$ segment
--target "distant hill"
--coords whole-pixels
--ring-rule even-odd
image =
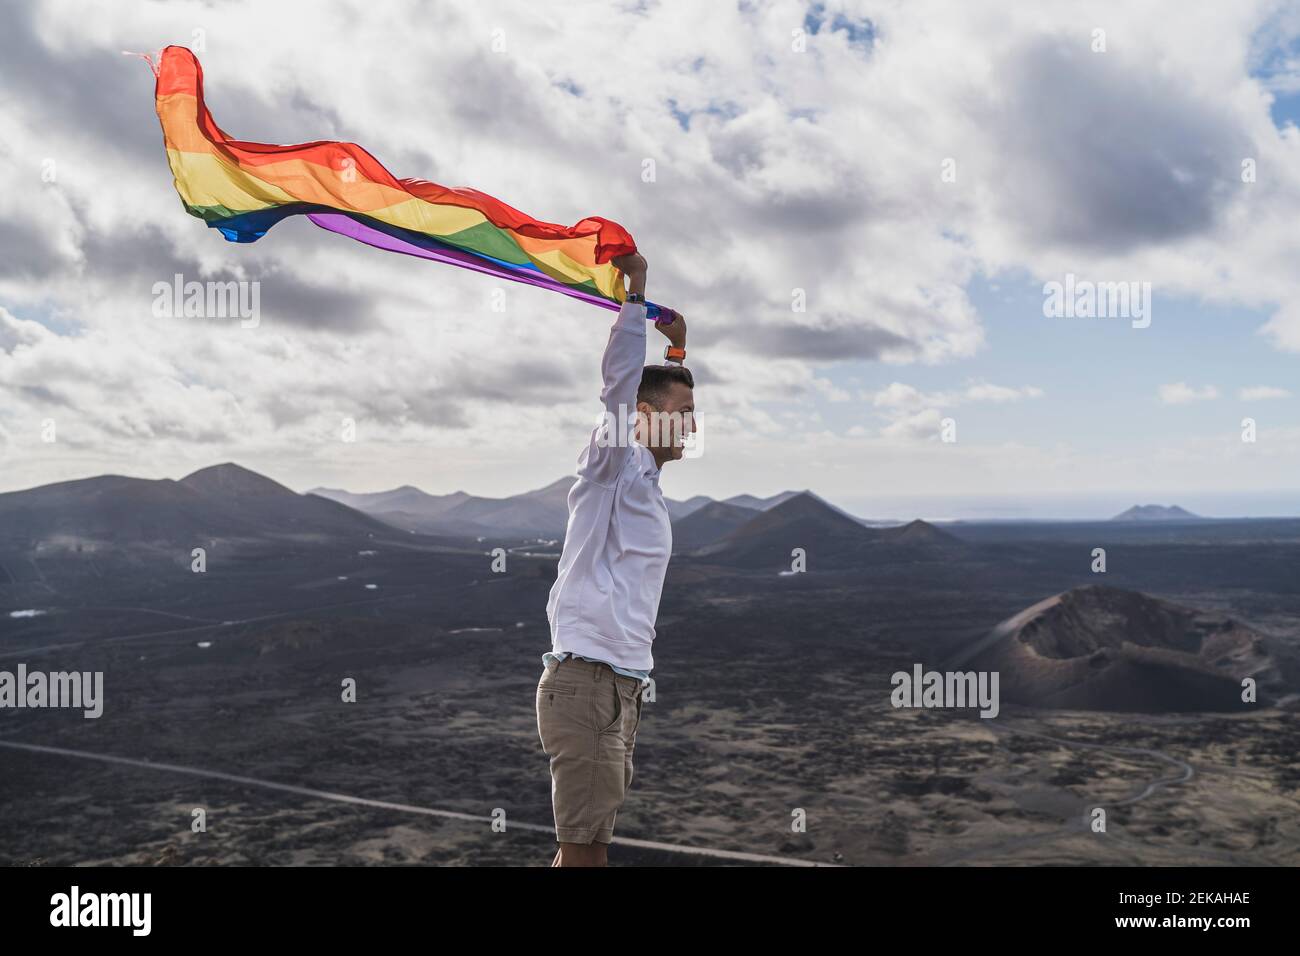
[[[1238,621],[1221,615],[1201,612],[1137,592],[1102,586],[1090,586],[1059,593],[1012,616],[975,641],[946,665],[949,670],[997,670],[1002,700],[1033,707],[1146,713],[1243,710],[1240,681],[1247,676],[1258,680],[1262,695],[1277,698],[1295,692],[1300,669],[1296,653]]]
[[[328,498],[369,514],[388,512],[399,512],[426,517],[439,515],[470,498],[469,494],[463,491],[442,495],[432,495],[410,485],[406,485],[389,491],[370,493],[351,493],[340,489],[318,488],[311,489],[308,493]]]
[[[927,545],[961,545],[960,541],[952,535],[923,520],[917,519],[903,526],[880,529],[882,538],[893,543]]]
[[[96,543],[165,543],[291,535],[301,538],[388,535],[396,531],[446,538],[455,547],[467,539],[536,538],[562,540],[568,522],[567,496],[577,478],[568,475],[540,488],[499,499],[459,492],[434,496],[410,485],[370,494],[320,487],[301,495],[265,476],[229,462],[196,471],[177,481],[105,476],[60,483],[0,495],[0,543],[74,548]],[[872,528],[809,491],[786,491],[765,499],[743,494],[721,502],[699,494],[683,502],[665,498],[672,519],[675,553],[706,553],[712,560],[744,566],[788,567],[792,547],[808,548],[816,567],[827,568],[883,559],[885,545],[924,547],[963,546],[955,538],[919,520],[903,527]]]
[[[225,463],[200,469],[181,479],[179,484],[214,499],[229,499],[237,496],[259,500],[292,498],[299,499],[303,497],[285,486],[265,476],[233,463]]]
[[[268,536],[363,537],[392,534],[391,527],[346,506],[318,496],[298,494],[271,479],[229,462],[197,471],[180,480],[149,480],[110,475],[57,483],[0,495],[0,539],[20,547],[74,547],[99,544],[181,543],[192,546],[206,539],[257,538]]]
[[[410,485],[383,492],[357,494],[340,489],[318,488],[312,492],[345,504],[399,529],[421,533],[465,537],[505,537],[561,539],[568,521],[567,496],[577,477],[565,476],[542,488],[502,498],[482,497],[461,491],[446,495],[431,495]],[[708,496],[699,495],[682,502],[665,498],[671,520],[677,521],[714,502]],[[745,509],[745,515],[752,516],[755,510]]]
[[[774,536],[783,536],[792,531],[805,530],[818,539],[842,538],[852,540],[862,539],[868,530],[856,521],[842,514],[811,493],[806,492],[795,494],[754,516],[727,538],[732,543],[766,540]]]
[[[1144,505],[1136,505],[1110,519],[1116,521],[1137,522],[1186,521],[1206,520],[1197,515],[1193,514],[1178,506]]]
[[[926,549],[967,547],[957,539],[921,520],[895,528],[870,528],[809,492],[800,492],[761,512],[712,544],[705,546],[692,554],[710,562],[757,568],[761,567],[784,568],[790,565],[792,548],[803,548],[807,554],[809,570],[852,567],[857,564],[899,559],[905,555],[915,556]]]
[[[432,495],[410,485],[383,492],[369,493],[353,493],[340,489],[314,489],[316,493],[348,505],[399,529],[424,533],[466,536],[561,536],[567,523],[566,497],[574,479],[565,477],[543,488],[504,498],[492,498],[474,495],[461,491],[444,495]]]
[[[714,543],[754,518],[756,513],[753,509],[719,501],[710,502],[690,512],[685,516],[672,522],[673,549],[675,553],[694,550]]]
[[[766,498],[761,498],[748,494],[740,494],[724,499],[724,503],[760,511],[764,511],[776,506],[800,494],[810,494],[807,490],[803,492],[793,491],[785,491]]]
[[[577,478],[568,475],[540,489],[502,498],[488,498],[460,492],[448,495],[430,495],[410,485],[384,492],[357,494],[340,489],[316,488],[312,492],[353,507],[394,527],[419,533],[464,537],[504,537],[562,539],[567,525],[567,495]],[[786,491],[764,498],[742,493],[720,502],[700,494],[684,501],[664,498],[674,525],[674,551],[706,546],[742,524],[740,517],[748,519],[771,510],[795,498],[810,498],[854,524],[862,522],[809,492]],[[696,522],[680,527],[679,521],[701,512]]]
[[[679,501],[665,497],[665,502],[668,508],[670,519],[676,521],[711,503],[713,499],[703,495],[698,495],[684,501]]]
[[[567,525],[567,496],[576,480],[575,476],[565,476],[539,489],[500,499],[471,496],[438,516],[438,525],[448,533],[470,534],[476,533],[532,535],[549,538],[562,537]]]

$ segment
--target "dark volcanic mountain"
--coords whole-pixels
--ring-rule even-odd
[[[807,556],[809,570],[853,567],[857,564],[914,558],[934,549],[965,548],[964,543],[921,520],[905,526],[881,529],[868,527],[809,492],[801,492],[762,512],[714,543],[692,553],[708,562],[755,568],[787,569],[790,565],[792,549],[803,548]]]
[[[757,513],[752,509],[719,501],[713,501],[688,513],[685,517],[673,520],[672,525],[673,549],[675,553],[690,551],[712,544],[754,518]]]
[[[999,671],[1002,700],[1034,707],[1086,710],[1141,712],[1228,711],[1252,707],[1241,702],[1241,679],[1252,676],[1259,683],[1261,703],[1277,700],[1296,690],[1300,672],[1294,652],[1233,619],[1176,605],[1138,592],[1094,585],[1057,594],[1005,620],[948,663],[948,669]]]
[[[1111,520],[1118,521],[1135,521],[1139,522],[1158,521],[1189,521],[1206,520],[1199,516],[1191,513],[1178,506],[1144,505],[1135,505],[1119,515],[1114,516]]]
[[[881,533],[885,540],[898,544],[960,546],[961,542],[950,534],[923,520],[917,519],[903,526],[883,529]]]
[[[103,476],[48,485],[0,495],[0,541],[19,548],[76,548],[106,544],[179,543],[191,546],[211,539],[254,538],[267,536],[366,537],[375,534],[392,534],[391,528],[339,503],[311,495],[301,495],[265,477],[233,464],[225,464],[199,470],[179,481]]]

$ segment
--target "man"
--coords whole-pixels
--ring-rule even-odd
[[[663,463],[682,458],[684,437],[695,431],[692,375],[684,366],[686,329],[682,315],[673,312],[671,324],[655,324],[669,340],[664,365],[646,365],[646,259],[635,253],[612,261],[629,279],[628,295],[611,329],[602,362],[604,419],[578,457],[577,479],[567,498],[569,517],[557,577],[547,601],[552,643],[536,693],[538,729],[543,750],[550,758],[554,817],[559,848],[551,866],[604,866],[616,816],[631,783],[633,748],[641,714],[642,688],[648,684],[657,611],[671,548],[670,518],[658,482]]]

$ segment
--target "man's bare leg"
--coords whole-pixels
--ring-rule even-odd
[[[602,867],[607,866],[607,855],[608,843],[594,842],[590,844],[583,844],[560,842],[556,860],[552,865],[563,867]]]

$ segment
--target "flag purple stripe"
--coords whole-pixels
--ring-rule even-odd
[[[376,247],[427,259],[456,265],[476,271],[566,294],[614,311],[619,310],[619,304],[568,286],[540,273],[517,272],[485,261],[477,256],[450,248],[428,249],[390,235],[343,214],[335,213],[309,213],[308,218],[315,224],[325,229]]]
[[[540,273],[512,270],[487,261],[475,255],[448,247],[438,248],[426,248],[397,237],[344,214],[331,212],[312,212],[306,217],[319,227],[381,249],[455,265],[483,273],[561,293],[613,311],[619,311],[620,304],[569,286]],[[659,306],[648,303],[648,318],[658,318]]]

